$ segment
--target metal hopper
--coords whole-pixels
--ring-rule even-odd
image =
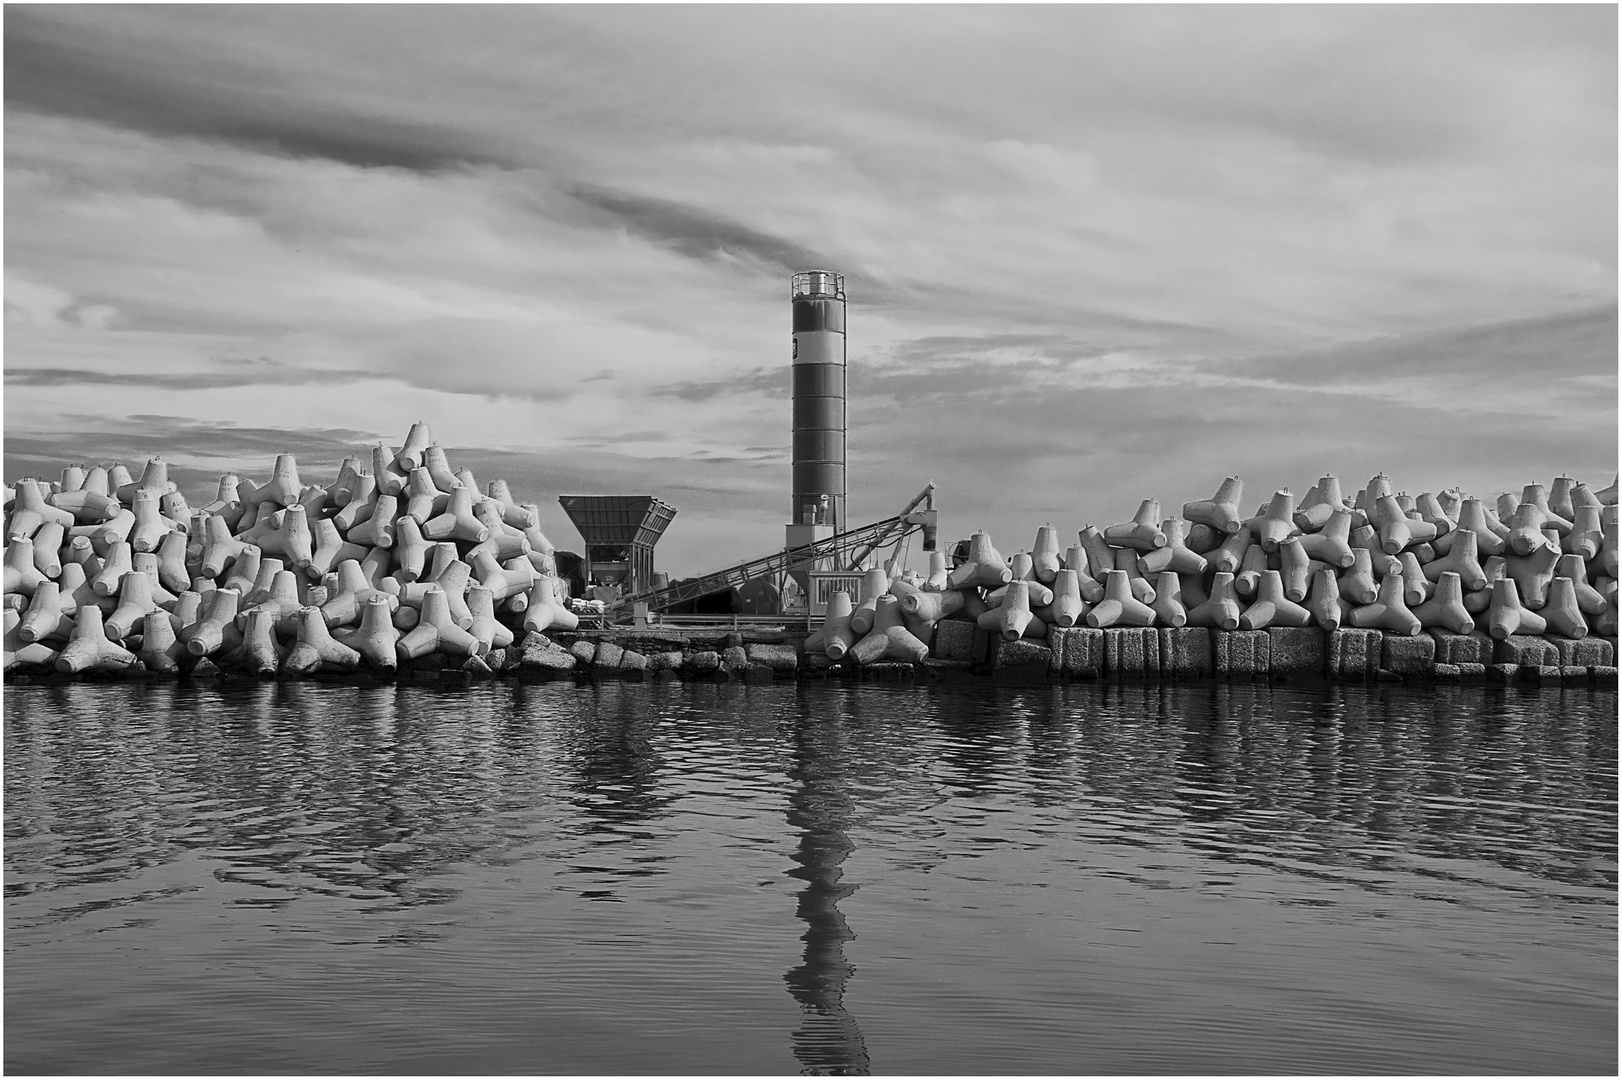
[[[646,495],[561,495],[558,500],[584,540],[586,565],[582,567],[588,582],[620,586],[625,593],[634,593],[653,587],[653,548],[676,514],[677,510],[655,497]]]

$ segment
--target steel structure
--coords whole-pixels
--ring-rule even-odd
[[[659,611],[679,603],[739,586],[753,579],[780,576],[791,567],[827,561],[848,571],[857,570],[871,553],[885,546],[900,543],[916,531],[923,531],[923,550],[935,550],[936,512],[933,506],[934,483],[930,483],[897,515],[799,547],[789,548],[687,581],[625,596],[617,603],[616,608],[628,610],[633,603],[646,603],[650,611]]]

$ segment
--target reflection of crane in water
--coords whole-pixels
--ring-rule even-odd
[[[841,864],[854,847],[843,831],[851,821],[852,803],[846,791],[838,722],[802,715],[794,733],[794,764],[788,776],[796,785],[789,797],[788,824],[801,833],[798,849],[791,859],[799,865],[787,874],[806,881],[798,899],[797,916],[805,922],[803,964],[786,972],[785,983],[802,1010],[802,1022],[792,1036],[794,1053],[809,1075],[866,1075],[869,1070],[868,1054],[859,1026],[843,1005],[844,986],[855,970],[844,958],[844,942],[855,938],[837,904],[857,887],[841,884]]]

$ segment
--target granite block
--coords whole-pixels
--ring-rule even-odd
[[[990,639],[988,634],[972,622],[955,619],[946,619],[937,624],[934,639],[931,648],[931,655],[939,659],[972,663],[985,663]]]
[[[604,640],[597,643],[592,661],[594,670],[605,673],[616,671],[619,667],[625,650],[620,646],[612,642]]]
[[[1104,673],[1104,630],[1082,627],[1052,629],[1048,635],[1054,651],[1059,654],[1058,661],[1059,668],[1064,677],[1086,679],[1099,679]]]
[[[749,665],[749,658],[742,644],[728,646],[721,654],[721,667],[732,673],[741,673],[747,670]]]
[[[647,671],[649,664],[648,658],[640,652],[626,648],[622,652],[619,668],[622,674],[639,675]]]
[[[1573,640],[1562,638],[1548,638],[1556,650],[1560,667],[1577,666],[1581,667],[1614,666],[1615,658],[1611,643],[1606,638],[1586,637],[1579,640]]]
[[[1542,638],[1528,635],[1512,635],[1495,643],[1494,661],[1498,664],[1509,664],[1534,667],[1547,666],[1558,664],[1558,651],[1553,643]]]
[[[1455,665],[1476,664],[1486,665],[1493,662],[1494,643],[1488,635],[1478,630],[1464,635],[1434,629],[1428,632],[1436,643],[1435,662]]]
[[[1379,668],[1382,645],[1382,631],[1368,629],[1340,629],[1328,634],[1327,674],[1333,679],[1374,680]]]
[[[1381,669],[1390,670],[1408,679],[1432,676],[1434,670],[1436,649],[1436,641],[1432,636],[1422,633],[1412,636],[1389,633],[1382,633]]]
[[[1023,638],[1008,642],[996,637],[993,647],[993,672],[1000,672],[1015,668],[1026,668],[1033,674],[1038,670],[1045,675],[1053,663],[1053,651],[1048,645]]]
[[[1241,681],[1269,677],[1271,636],[1266,629],[1247,631],[1218,631],[1213,633],[1215,672],[1217,678]]]
[[[1269,667],[1271,675],[1298,676],[1324,675],[1326,669],[1328,653],[1328,634],[1320,627],[1269,627]]]
[[[1104,630],[1104,676],[1113,680],[1159,677],[1161,669],[1159,651],[1159,632],[1151,627],[1117,627]]]
[[[1478,663],[1462,663],[1455,665],[1458,669],[1461,682],[1479,682],[1485,679],[1487,674],[1487,665]]]
[[[573,643],[569,650],[571,654],[579,664],[588,665],[592,663],[596,654],[596,645],[590,641],[580,640]]]
[[[1596,666],[1590,669],[1590,678],[1593,684],[1601,688],[1618,689],[1618,668],[1614,666]]]
[[[1162,676],[1166,678],[1184,678],[1197,679],[1210,677],[1215,669],[1211,630],[1204,627],[1182,627],[1178,628],[1162,628],[1157,631]]]
[[[686,666],[692,673],[700,675],[714,673],[720,668],[721,662],[720,654],[713,650],[699,650],[688,655],[685,662]]]
[[[752,664],[760,664],[770,669],[775,677],[793,678],[798,666],[798,656],[794,647],[788,644],[772,643],[752,643],[745,646],[746,655]]]
[[[1462,681],[1462,673],[1459,665],[1438,663],[1434,667],[1434,677],[1438,683],[1458,683]]]

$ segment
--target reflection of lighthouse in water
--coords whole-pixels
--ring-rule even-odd
[[[854,938],[837,903],[855,891],[855,885],[842,885],[840,865],[855,846],[843,833],[852,818],[852,803],[845,789],[837,723],[802,716],[795,732],[794,765],[788,776],[796,785],[789,796],[788,824],[802,833],[793,861],[799,865],[787,873],[806,882],[798,897],[797,916],[805,922],[803,963],[785,974],[785,983],[802,1010],[802,1022],[793,1035],[793,1051],[808,1075],[866,1075],[870,1067],[861,1031],[842,1003],[845,984],[855,970],[844,958],[844,943]]]

